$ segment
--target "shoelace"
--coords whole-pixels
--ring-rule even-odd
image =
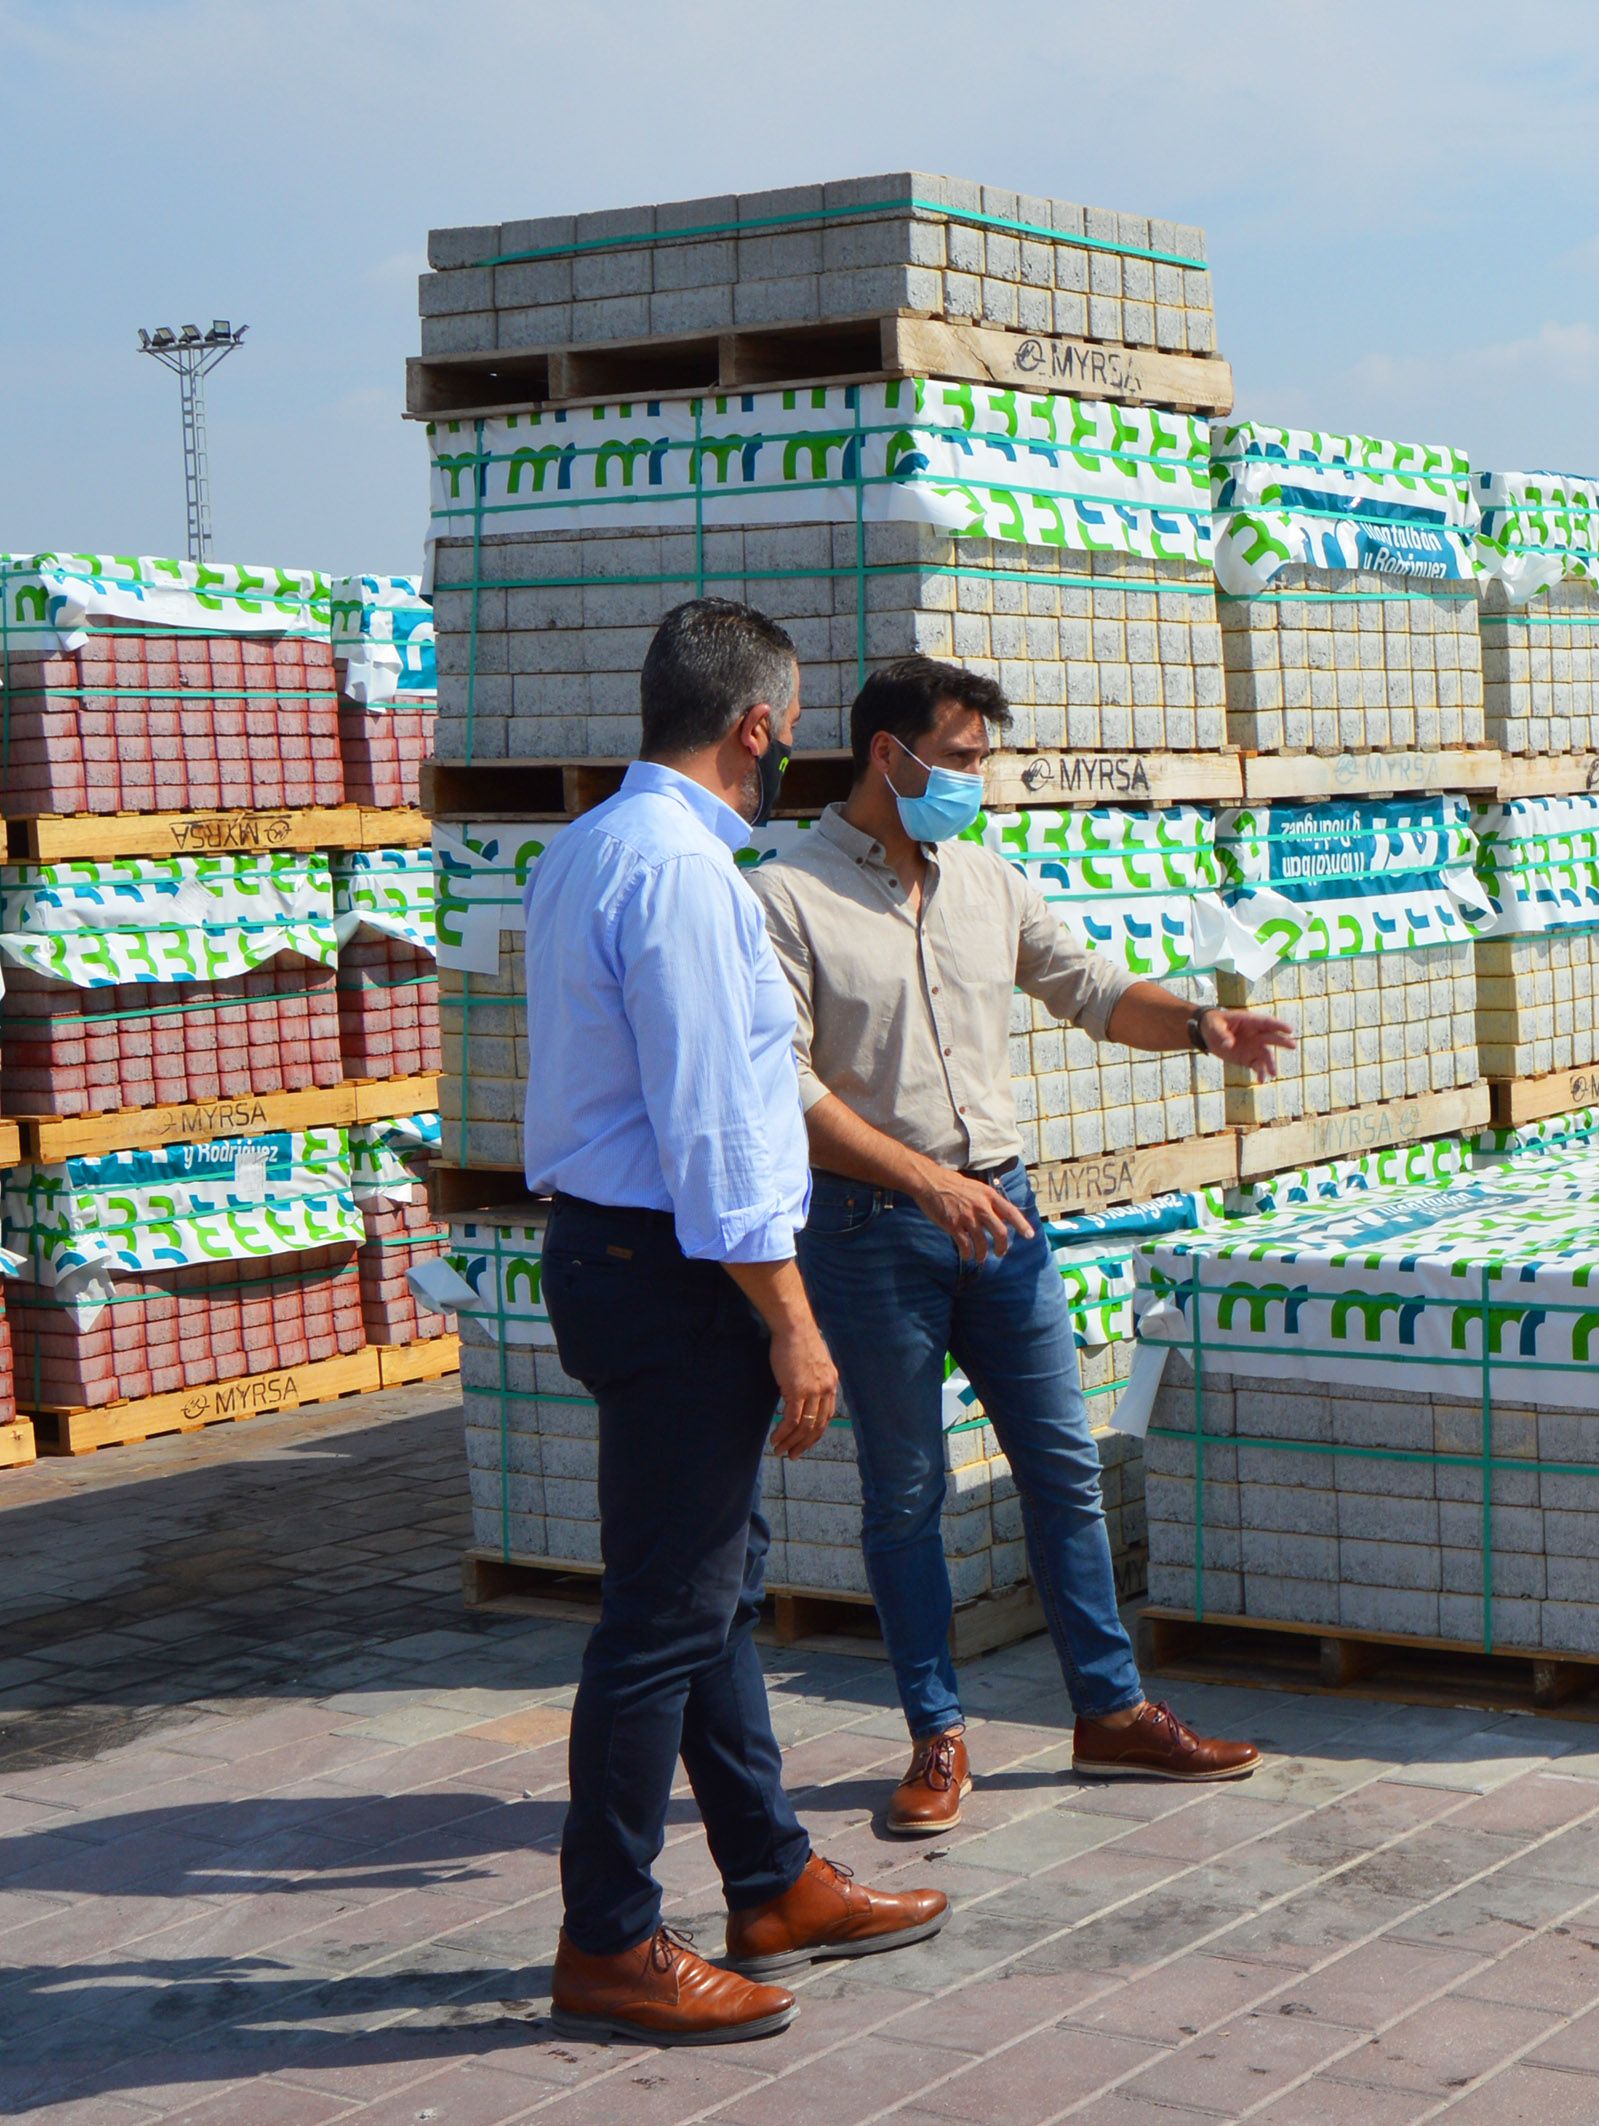
[[[1153,1724],[1163,1731],[1163,1737],[1176,1747],[1184,1749],[1192,1748],[1192,1739],[1189,1732],[1167,1703],[1163,1701],[1153,1701],[1148,1704],[1145,1717],[1152,1720]]]
[[[650,1955],[655,1968],[664,1972],[670,1969],[681,1953],[692,1948],[694,1937],[691,1931],[663,1924],[652,1939]]]
[[[929,1787],[935,1790],[947,1790],[954,1785],[955,1736],[945,1735],[933,1739],[929,1747],[928,1756],[921,1775]]]

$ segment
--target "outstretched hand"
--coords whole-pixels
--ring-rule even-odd
[[[1233,1066],[1250,1070],[1258,1081],[1277,1077],[1279,1051],[1293,1051],[1298,1041],[1285,1021],[1246,1009],[1213,1008],[1205,1012],[1198,1028],[1211,1055]]]

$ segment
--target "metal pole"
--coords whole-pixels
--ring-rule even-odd
[[[212,537],[208,457],[203,380],[242,340],[245,326],[235,332],[221,320],[201,339],[196,328],[185,327],[182,339],[168,328],[159,328],[154,337],[141,331],[141,351],[153,356],[177,375],[179,384],[181,431],[184,467],[188,559],[201,563],[209,557]]]

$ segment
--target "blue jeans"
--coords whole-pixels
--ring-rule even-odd
[[[563,1369],[589,1387],[598,1404],[601,1616],[585,1650],[570,1728],[568,1811],[560,1850],[566,1933],[578,1949],[598,1957],[622,1952],[654,1932],[662,1899],[650,1869],[662,1845],[671,1786],[681,1754],[731,1909],[755,1906],[785,1893],[804,1869],[811,1849],[781,1783],[781,1761],[752,1632],[760,1611],[769,1530],[759,1511],[761,1463],[777,1401],[766,1329],[721,1267],[684,1258],[667,1216],[556,1199],[545,1240],[542,1286]]]
[[[1030,1565],[1074,1710],[1092,1719],[1140,1703],[1143,1693],[1131,1646],[1120,1620],[1099,1481],[1100,1463],[1081,1389],[1069,1308],[1024,1167],[1018,1165],[999,1185],[1035,1228],[1029,1242],[1013,1234],[1006,1254],[964,1264],[952,1240],[903,1195],[819,1172],[798,1253],[811,1303],[838,1367],[854,1428],[863,1499],[863,1547],[869,1580],[909,1726],[917,1738],[960,1724],[962,1716],[949,1640],[953,1601],[940,1531],[946,1484],[940,1419],[945,1353],[951,1353],[969,1377],[1011,1467],[1020,1495]]]

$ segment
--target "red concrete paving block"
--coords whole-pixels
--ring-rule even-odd
[[[1491,1967],[1462,1982],[1457,1995],[1569,2016],[1579,2016],[1599,2004],[1599,1944],[1565,1927],[1557,1927],[1504,1953]]]
[[[1555,2027],[1555,2020],[1546,2012],[1450,1996],[1408,2016],[1351,2054],[1337,2069],[1343,2079],[1431,2092],[1437,2099],[1461,2089],[1511,2055],[1535,2044]]]
[[[1036,2029],[1056,2023],[1105,1987],[1106,1980],[1096,1972],[1072,1971],[1050,1976],[1013,1974],[968,1985],[957,1993],[919,2005],[895,2021],[891,2033],[897,2041],[980,2057]],[[1092,2010],[1080,2010],[1075,2020],[1090,2022]]]
[[[441,1255],[447,1242],[438,1219],[425,1202],[366,1201],[362,1205],[365,1238],[358,1252],[363,1319],[367,1343],[377,1345],[402,1345],[441,1334],[454,1321],[420,1305],[407,1279],[412,1267]]]
[[[933,2117],[1012,2126],[1036,2126],[1078,2099],[1090,2096],[1159,2055],[1156,2047],[1116,2035],[1061,2026],[1036,2034],[983,2059],[923,2098],[923,2108]]]
[[[1280,1976],[1271,1966],[1229,1959],[1223,1954],[1202,1951],[1188,1954],[1150,1973],[1116,1986],[1114,1990],[1078,2009],[1066,2011],[1071,2022],[1093,2030],[1106,2030],[1174,2046],[1226,2017],[1242,2013],[1268,1995]]]
[[[1420,1946],[1410,1941],[1380,1940],[1350,1950],[1318,1970],[1296,1977],[1258,2007],[1262,2014],[1286,2009],[1353,2030],[1376,2030],[1416,2003],[1427,2000],[1479,1968],[1481,1959],[1470,1952]]]
[[[1127,1836],[1119,1849],[1131,1853],[1164,1855],[1176,1859],[1204,1861],[1294,1822],[1303,1813],[1291,1803],[1239,1794],[1208,1794],[1192,1806],[1157,1818]]]
[[[1272,2013],[1247,2015],[1215,2031],[1201,2033],[1127,2083],[1125,2094],[1152,2104],[1187,2104],[1231,2117],[1308,2072],[1324,2065],[1351,2043],[1348,2030],[1319,2026],[1313,2020]]]
[[[1558,1773],[1532,1772],[1512,1780],[1490,1793],[1470,1802],[1451,1819],[1452,1825],[1528,1838],[1559,1830],[1583,1818],[1599,1821],[1599,1790],[1593,1782],[1561,1777]]]
[[[555,2126],[678,2126],[678,2122],[699,2118],[705,2110],[724,2104],[740,2105],[774,2085],[753,2064],[757,2059],[776,2063],[783,2036],[751,2043],[732,2049],[656,2049],[618,2067],[610,2064],[614,2055],[607,2054],[605,2075],[570,2089],[565,2095],[537,2110],[536,2117]],[[443,2111],[437,2126],[454,2126],[454,2115]],[[472,2126],[472,2120],[464,2117],[460,2126]],[[728,2115],[716,2111],[719,2122]]]
[[[241,2082],[222,2093],[179,2105],[162,2115],[165,2126],[323,2126],[349,2109],[345,2099],[280,2081],[273,2077],[260,2077]]]
[[[343,761],[345,794],[350,802],[382,808],[419,804],[420,765],[432,752],[435,710],[432,704],[421,706],[396,702],[377,715],[359,706],[341,702],[339,713],[339,741]]]
[[[1343,2081],[1332,2075],[1316,2075],[1250,2115],[1250,2126],[1412,2126],[1433,2111],[1437,2099],[1419,2092],[1384,2089]],[[1452,2122],[1458,2115],[1453,2109],[1447,2115]]]
[[[905,2099],[918,2096],[922,2111],[929,2108],[920,2094],[949,2070],[949,2054],[931,2055],[925,2048],[898,2043],[888,2036],[863,2036],[827,2055],[825,2067],[805,2065],[788,2072],[781,2035],[762,2051],[761,2058],[770,2056],[775,2078],[718,2114],[717,2126],[854,2126]],[[609,2126],[630,2126],[630,2112],[618,2109],[609,2114]],[[592,2113],[597,2126],[604,2114]],[[1006,2126],[1024,2126],[1019,2118]]]
[[[1599,2117],[1599,2087],[1591,2063],[1585,2072],[1561,2073],[1526,2063],[1511,2067],[1453,2103],[1444,2116],[1448,2126],[1592,2126]]]

